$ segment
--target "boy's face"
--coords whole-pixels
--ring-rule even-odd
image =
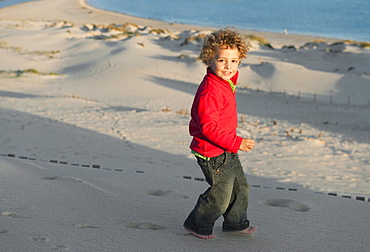
[[[238,49],[232,49],[224,47],[217,47],[215,50],[215,56],[209,61],[208,65],[216,75],[222,79],[227,80],[231,78],[237,73],[239,64],[240,62]]]

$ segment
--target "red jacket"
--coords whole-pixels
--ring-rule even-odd
[[[191,111],[191,119],[189,125],[189,132],[193,139],[189,147],[194,151],[206,157],[213,157],[218,156],[225,152],[235,153],[238,151],[242,141],[242,137],[236,135],[237,122],[237,113],[235,93],[232,92],[229,82],[220,78],[214,74],[210,68],[208,68],[207,73],[199,87],[195,95]],[[230,80],[236,85],[239,73],[238,71]]]

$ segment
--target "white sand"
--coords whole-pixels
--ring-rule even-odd
[[[238,108],[240,116],[239,135],[256,139],[257,145],[251,153],[239,153],[249,180],[253,186],[251,192],[250,219],[259,229],[254,236],[246,238],[223,234],[218,230],[222,222],[216,223],[215,234],[220,237],[214,241],[202,241],[186,234],[181,225],[195,203],[197,196],[207,188],[206,183],[195,180],[203,176],[189,151],[188,113],[194,93],[205,72],[205,66],[196,60],[202,41],[195,40],[181,46],[187,37],[211,31],[207,28],[163,23],[94,9],[77,0],[49,0],[29,2],[0,10],[0,192],[0,247],[0,251],[144,251],[151,247],[151,251],[241,251],[254,251],[366,251],[369,246],[370,229],[364,220],[369,219],[370,168],[370,49],[348,44],[332,45],[335,39],[325,39],[325,43],[304,45],[317,39],[313,37],[255,32],[253,34],[265,37],[275,50],[253,43],[249,56],[240,67],[241,75],[238,92]],[[122,25],[128,22],[136,24],[125,28],[138,36],[124,36],[121,31],[105,29],[110,23]],[[38,74],[19,71],[35,68]],[[285,45],[294,45],[296,49],[280,49]],[[157,35],[157,28],[169,29]],[[355,199],[364,196],[366,203]]]

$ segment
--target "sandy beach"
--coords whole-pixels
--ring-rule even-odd
[[[369,219],[370,173],[370,47],[363,47],[361,43],[299,35],[244,31],[250,38],[251,48],[247,59],[241,64],[237,95],[239,119],[238,135],[256,140],[256,147],[251,153],[239,153],[251,188],[250,219],[260,229],[249,237],[225,234],[220,231],[221,222],[216,223],[215,234],[219,237],[213,241],[202,241],[188,234],[181,225],[198,197],[208,187],[188,147],[191,138],[188,133],[189,111],[193,96],[205,72],[205,66],[197,59],[204,35],[210,32],[210,28],[166,23],[94,9],[81,0],[46,0],[29,2],[0,9],[0,251],[230,251],[368,251],[370,230],[365,220]]]

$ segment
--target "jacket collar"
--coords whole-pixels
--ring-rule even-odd
[[[214,79],[215,79],[227,85],[230,85],[231,86],[230,82],[226,80],[222,79],[215,74],[209,66],[207,69],[207,75]],[[238,70],[237,73],[230,79],[235,87],[237,84],[239,72]]]

